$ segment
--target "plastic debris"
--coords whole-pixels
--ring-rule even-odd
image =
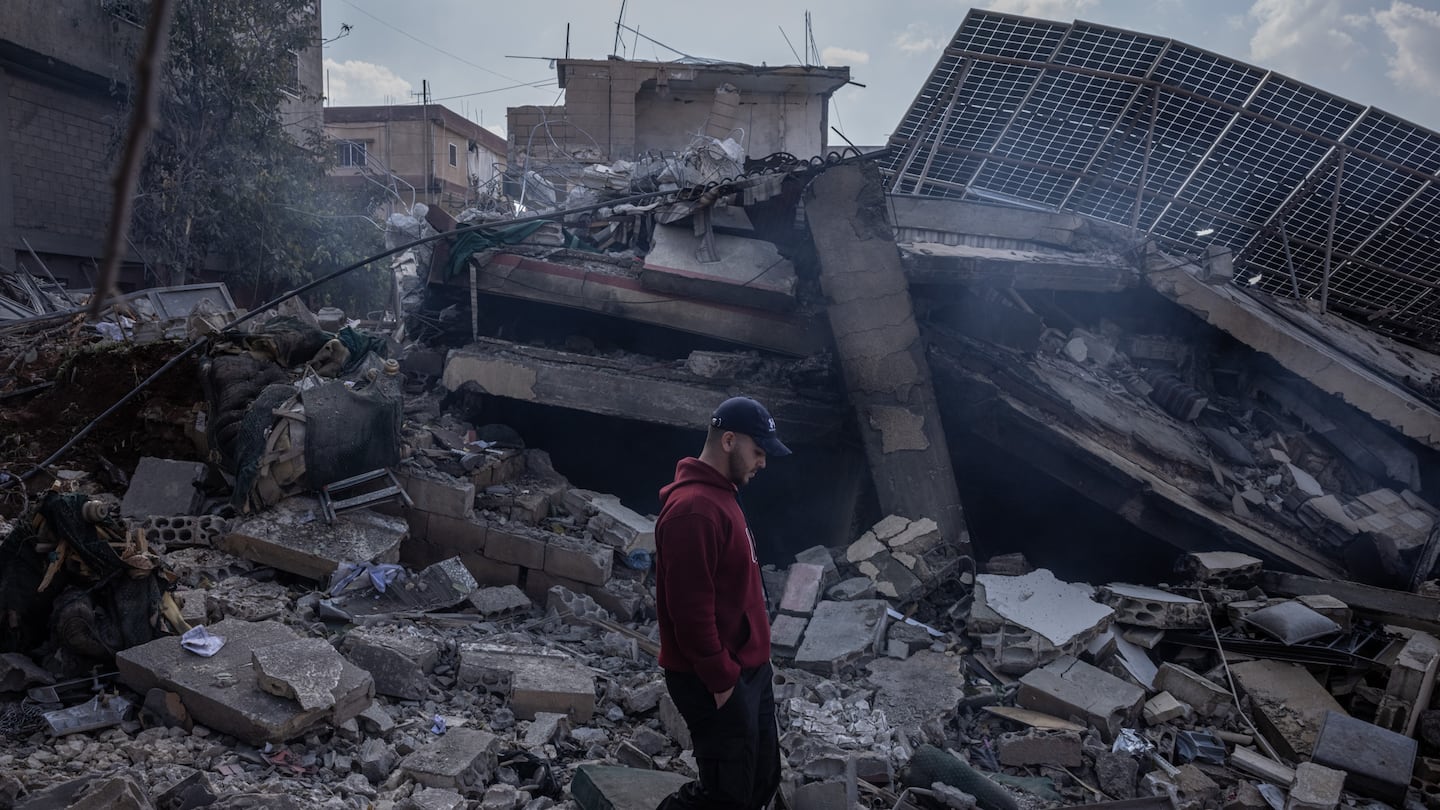
[[[204,625],[197,625],[181,636],[181,647],[203,657],[212,657],[222,649],[226,641],[224,637],[210,633]]]

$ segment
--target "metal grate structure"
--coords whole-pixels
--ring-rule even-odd
[[[1132,227],[1177,249],[1197,252],[1217,243],[1233,249],[1239,283],[1281,296],[1312,300],[1396,337],[1433,347],[1440,341],[1440,135],[1376,109],[1330,95],[1282,75],[1164,38],[1078,21],[1070,24],[971,10],[891,138],[884,166],[892,193],[995,200],[1083,214]]]

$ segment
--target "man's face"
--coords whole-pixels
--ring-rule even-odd
[[[727,433],[726,451],[729,462],[729,478],[738,487],[744,487],[766,464],[766,454],[749,435],[736,433]]]

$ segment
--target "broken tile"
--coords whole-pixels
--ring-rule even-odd
[[[280,502],[268,511],[238,521],[218,545],[220,549],[240,557],[290,573],[316,580],[327,579],[342,562],[398,562],[401,543],[409,532],[405,521],[364,509],[348,511],[339,515],[332,526],[323,520],[318,501],[307,496],[297,496]]]

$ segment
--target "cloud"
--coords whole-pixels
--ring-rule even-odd
[[[1025,16],[1060,20],[1077,18],[1084,9],[1096,7],[1100,0],[993,0],[987,6],[988,10]]]
[[[1364,50],[1351,31],[1367,23],[1364,19],[1345,13],[1343,0],[1255,0],[1247,15],[1247,19],[1258,24],[1251,37],[1250,54],[1253,61],[1289,74],[1302,76],[1331,75],[1348,68]]]
[[[869,52],[834,46],[827,46],[821,50],[821,62],[825,65],[861,65],[868,64],[870,57]]]
[[[1374,20],[1395,48],[1387,57],[1389,68],[1387,75],[1404,88],[1412,89],[1434,96],[1440,96],[1440,11],[1427,10],[1400,0],[1393,0],[1389,9],[1375,11]]]
[[[328,58],[323,62],[326,73],[326,93],[330,103],[338,106],[361,105],[376,105],[388,103],[408,103],[412,85],[385,66],[358,60],[339,62]]]
[[[941,50],[947,42],[934,35],[928,25],[917,23],[908,24],[906,29],[894,38],[894,43],[903,53],[915,55]]]

